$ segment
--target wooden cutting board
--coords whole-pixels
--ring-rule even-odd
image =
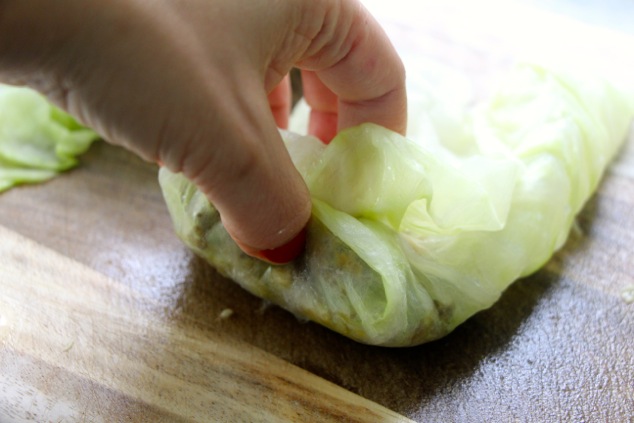
[[[0,255],[3,259],[0,304],[0,341],[3,347],[0,359],[2,373],[0,415],[3,420],[68,421],[257,421],[268,422],[278,420],[327,421],[407,421],[402,416],[247,344],[235,341],[221,333],[211,333],[200,330],[193,324],[181,324],[171,319],[156,319],[162,312],[155,301],[79,263],[0,226]]]
[[[277,307],[269,306],[220,276],[185,249],[175,237],[156,180],[156,167],[100,141],[83,157],[78,168],[46,184],[18,188],[0,195],[0,422],[32,421],[402,421],[408,418],[419,421],[633,421],[634,410],[634,142],[630,140],[581,214],[568,243],[541,271],[511,286],[496,305],[472,318],[444,339],[414,348],[392,349],[362,346],[315,324],[302,322]],[[528,27],[541,33],[553,26],[580,41],[579,49],[594,44],[606,46],[593,57],[611,58],[632,41],[623,34],[591,30],[562,18],[521,13],[499,20],[483,6],[470,6],[465,2],[426,2],[423,15],[395,16],[396,4],[384,10],[385,22],[393,38],[485,84],[510,62],[513,50],[533,45],[523,35]]]

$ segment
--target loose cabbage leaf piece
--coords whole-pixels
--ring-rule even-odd
[[[565,241],[575,217],[598,184],[608,164],[627,135],[634,112],[634,96],[596,77],[582,77],[526,64],[512,70],[490,101],[460,116],[443,116],[440,98],[417,92],[414,98],[424,98],[427,106],[409,105],[418,112],[407,138],[371,123],[343,131],[326,147],[313,138],[282,131],[290,155],[306,182],[313,198],[313,215],[309,225],[307,249],[303,256],[289,265],[273,266],[244,255],[227,234],[216,210],[198,190],[182,176],[162,168],[159,178],[177,232],[186,244],[224,274],[254,294],[271,301],[304,318],[311,319],[360,342],[388,346],[415,345],[442,337],[479,310],[490,307],[512,282],[540,268]],[[450,129],[450,122],[461,127]]]
[[[48,102],[45,98],[36,92],[27,88],[0,85],[0,192],[17,184],[40,182],[51,178],[59,172],[66,170],[76,165],[76,157],[86,151],[90,145],[97,137],[96,133],[79,125],[73,118]]]

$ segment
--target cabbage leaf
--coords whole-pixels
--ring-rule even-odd
[[[50,103],[40,94],[28,88],[0,85],[0,192],[22,183],[33,183],[48,180],[60,172],[77,165],[76,157],[86,151],[90,145],[97,137],[96,133],[79,125],[73,118]]]
[[[216,210],[198,190],[181,175],[161,169],[159,179],[177,232],[186,244],[224,274],[254,294],[363,343],[387,346],[415,345],[442,337],[475,313],[491,306],[512,282],[539,269],[564,244],[576,215],[597,187],[606,168],[627,135],[634,112],[634,94],[594,75],[582,75],[525,63],[512,69],[488,101],[454,116],[434,93],[414,91],[413,100],[425,98],[425,104],[409,104],[411,124],[406,137],[369,123],[340,132],[327,147],[314,138],[281,131],[291,157],[310,189],[313,203],[306,253],[293,263],[276,267],[244,255],[226,233]]]

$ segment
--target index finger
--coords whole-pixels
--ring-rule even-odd
[[[346,30],[333,32],[332,36],[317,53],[300,63],[301,68],[314,71],[319,80],[338,97],[338,129],[340,130],[366,122],[372,122],[404,134],[407,126],[407,101],[405,85],[405,71],[399,56],[380,25],[358,1],[337,2],[340,6],[338,12],[327,15]]]

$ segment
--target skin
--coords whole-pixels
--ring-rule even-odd
[[[326,142],[342,129],[369,121],[403,133],[406,126],[405,74],[400,60],[381,28],[357,0],[54,0],[0,0],[0,82],[33,87],[112,143],[125,147],[147,160],[160,163],[192,180],[216,206],[229,233],[248,254],[253,254],[285,245],[301,231],[310,217],[311,204],[307,188],[291,162],[276,127],[286,127],[290,108],[289,70],[294,67],[301,68],[306,100],[312,108],[309,131]]]

